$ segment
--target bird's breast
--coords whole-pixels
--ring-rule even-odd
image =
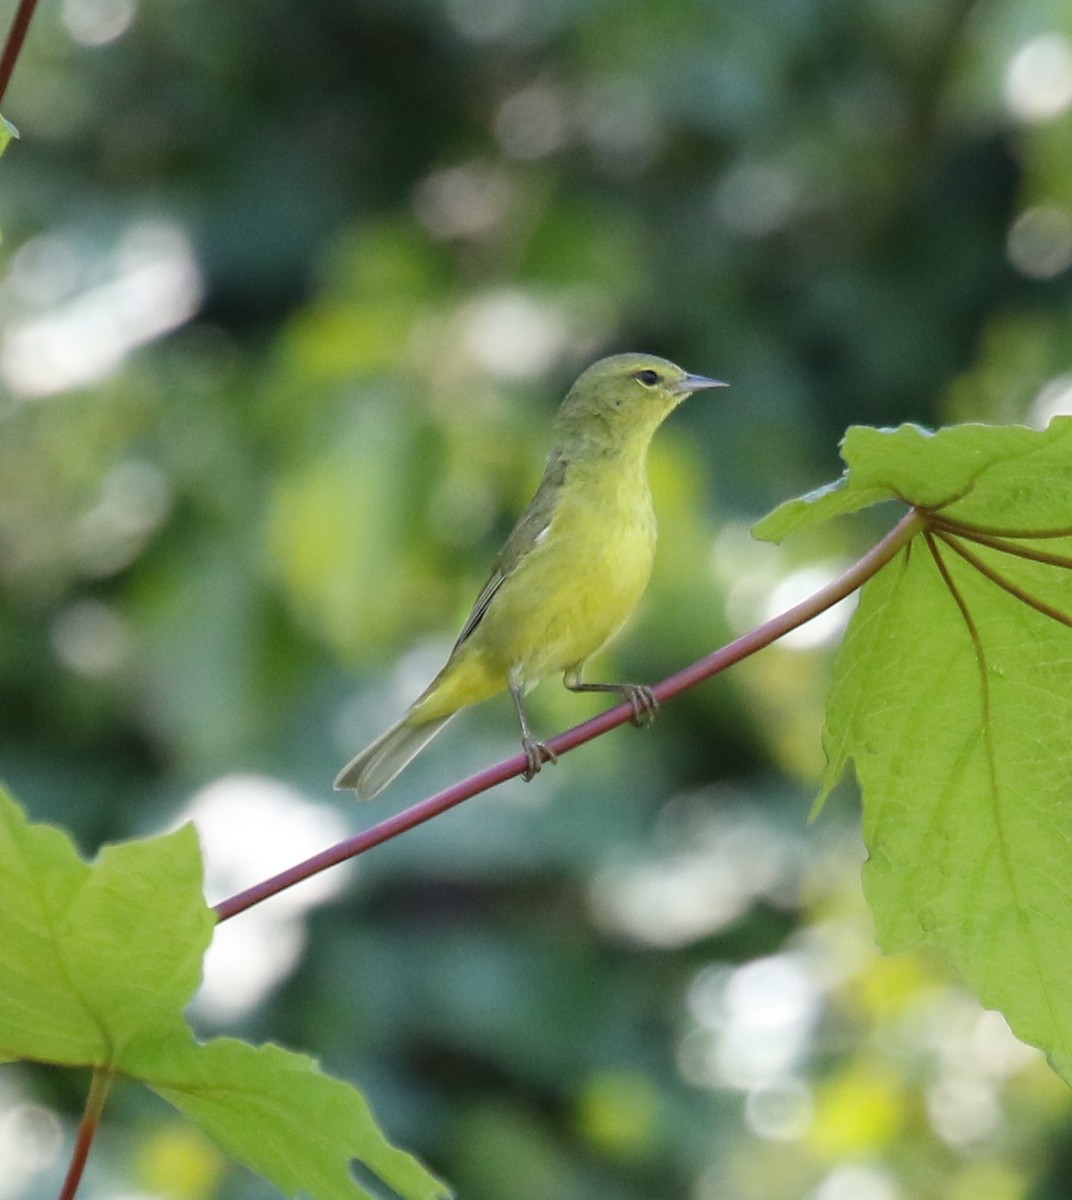
[[[645,474],[633,471],[569,478],[554,506],[547,526],[494,601],[484,621],[483,644],[517,678],[528,683],[583,663],[617,633],[634,610],[648,582],[654,557],[657,530]]]

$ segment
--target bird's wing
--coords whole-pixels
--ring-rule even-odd
[[[566,475],[566,462],[563,457],[553,456],[549,461],[543,477],[535,495],[515,526],[495,561],[491,574],[478,596],[454,646],[455,651],[470,637],[481,621],[504,582],[514,574],[527,555],[541,543],[553,517],[558,494]]]

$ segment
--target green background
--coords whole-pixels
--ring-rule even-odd
[[[778,548],[750,543],[748,524],[776,503],[838,474],[837,440],[848,423],[1044,420],[1071,406],[1072,15],[1063,1],[634,0],[394,0],[236,3],[70,0],[41,6],[4,108],[21,133],[0,164],[0,776],[34,816],[70,827],[85,851],[197,816],[216,900],[516,748],[508,700],[464,716],[391,790],[365,809],[329,789],[337,768],[400,711],[438,666],[543,463],[551,413],[573,376],[599,353],[645,348],[733,386],[690,402],[658,436],[651,463],[662,534],[656,574],[641,613],[601,668],[605,677],[657,680],[815,588],[889,525],[894,511],[862,514]],[[809,828],[833,625],[675,700],[650,733],[619,729],[525,786],[513,783],[222,929],[196,1025],[303,1049],[365,1090],[387,1131],[474,1200],[898,1200],[1066,1196],[1072,1171],[1068,1091],[931,957],[878,958],[858,882],[862,851],[849,789]],[[98,1195],[141,1192],[199,1200],[270,1195],[133,1087],[115,1094],[88,1176]],[[0,1196],[53,1197],[86,1081],[76,1073],[0,1070]],[[599,708],[548,683],[532,699],[536,727],[550,733]]]

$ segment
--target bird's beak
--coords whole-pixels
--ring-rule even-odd
[[[726,382],[697,375],[687,374],[684,378],[675,384],[672,389],[675,393],[685,396],[698,391],[715,388],[720,388],[729,386]]]

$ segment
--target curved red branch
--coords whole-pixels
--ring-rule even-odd
[[[878,543],[839,578],[804,601],[651,688],[657,701],[663,702],[704,681],[763,648],[850,595],[893,559],[924,526],[926,517],[913,509]],[[272,877],[226,899],[214,907],[218,920],[222,922],[330,867],[361,854],[425,822],[472,797],[524,772],[528,764],[525,755],[519,754],[494,765]],[[635,718],[632,705],[627,701],[549,740],[546,745],[559,756]]]

